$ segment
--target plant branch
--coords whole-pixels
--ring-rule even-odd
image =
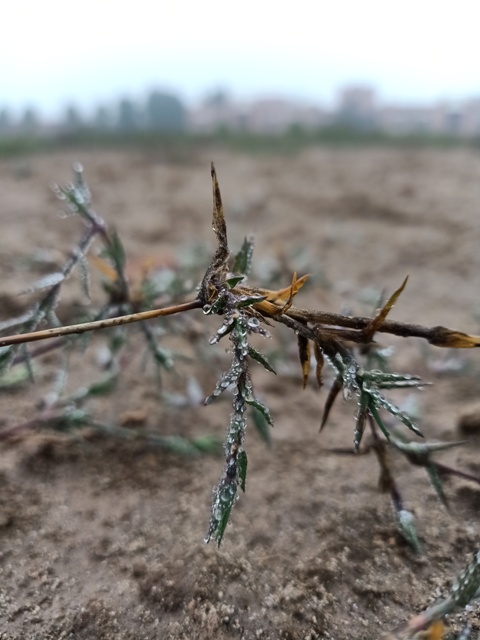
[[[202,304],[198,299],[191,301],[165,308],[145,311],[102,320],[48,329],[29,333],[7,336],[0,339],[0,347],[31,342],[74,334],[78,334],[90,331],[109,328],[175,314],[194,309],[201,308]]]
[[[266,300],[264,300],[254,305],[255,309],[264,315],[275,320],[282,321],[285,316],[303,323],[314,323],[322,334],[328,334],[338,339],[347,340],[358,343],[365,343],[367,339],[367,334],[373,318],[357,316],[348,316],[327,312],[304,309],[293,306],[283,315],[280,306]],[[376,331],[396,335],[400,337],[418,337],[426,340],[435,346],[451,348],[463,348],[480,347],[480,336],[473,336],[441,326],[427,327],[421,325],[384,320],[377,326]]]

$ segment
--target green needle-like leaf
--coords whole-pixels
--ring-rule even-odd
[[[113,230],[110,235],[111,243],[108,249],[108,254],[112,261],[116,269],[119,274],[123,273],[124,268],[126,263],[126,255],[124,247],[119,235],[117,231]]]
[[[240,276],[235,276],[228,278],[225,282],[229,289],[234,289],[235,286],[244,280],[244,276],[242,275],[238,275]]]
[[[446,508],[448,508],[448,503],[447,498],[444,492],[441,477],[435,465],[431,463],[426,466],[426,470],[431,484],[435,491],[439,499]]]
[[[266,357],[253,347],[249,346],[248,353],[250,357],[258,362],[268,371],[276,375],[276,371],[274,369],[270,364]]]
[[[372,416],[384,435],[389,442],[391,437],[388,430],[385,426],[374,403],[370,397],[369,400],[368,407]]]
[[[254,247],[254,241],[252,237],[244,239],[242,246],[240,250],[235,257],[233,266],[231,271],[236,274],[241,274],[246,277],[250,272],[253,253]]]
[[[422,554],[422,549],[415,526],[415,522],[413,514],[409,511],[405,509],[400,509],[396,514],[397,520],[397,524],[399,531],[408,544],[412,547],[417,554]]]
[[[212,515],[210,520],[208,532],[205,541],[208,542],[214,539],[217,543],[219,547],[221,544],[225,530],[229,520],[230,514],[236,500],[237,494],[237,482],[226,475],[221,481],[214,494],[214,500],[212,510]]]
[[[266,405],[262,402],[253,396],[250,396],[244,399],[248,404],[261,413],[269,425],[273,427],[274,423],[270,411]]]
[[[369,398],[368,394],[362,391],[359,402],[359,408],[357,413],[355,426],[354,437],[354,451],[358,452],[362,439],[365,426],[365,422],[368,414],[369,404]]]
[[[267,446],[271,446],[271,433],[270,428],[271,426],[265,417],[263,413],[256,409],[257,408],[252,407],[251,414],[253,422],[260,436]]]
[[[245,450],[241,449],[238,454],[237,460],[238,468],[238,472],[239,484],[243,492],[245,492],[246,485],[247,467],[248,463],[247,456]]]
[[[401,411],[397,406],[382,395],[376,388],[364,386],[364,390],[368,392],[371,397],[373,403],[380,406],[389,412],[393,416],[398,419],[417,435],[423,437],[422,433],[406,413]]]

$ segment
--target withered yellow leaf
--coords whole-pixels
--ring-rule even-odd
[[[304,285],[309,276],[309,273],[297,279],[295,272],[292,279],[292,284],[282,289],[274,291],[275,290],[262,289],[260,290],[262,294],[266,296],[266,300],[274,304],[281,304],[287,302],[295,296]]]
[[[426,640],[442,640],[443,639],[446,628],[442,621],[438,620],[433,622],[426,632],[425,635]]]
[[[480,336],[471,335],[439,326],[433,328],[429,341],[432,344],[439,347],[452,348],[471,348],[480,347]]]
[[[383,307],[378,311],[365,330],[367,334],[372,338],[380,326],[384,321],[401,294],[404,290],[406,286],[408,280],[408,276],[406,276],[402,284],[389,298]]]
[[[93,255],[89,255],[88,260],[102,275],[112,282],[116,282],[118,278],[117,272],[111,264],[105,260],[97,256]]]

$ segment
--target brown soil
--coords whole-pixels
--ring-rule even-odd
[[[438,502],[423,470],[394,457],[393,464],[405,503],[415,512],[424,554],[417,557],[396,532],[389,496],[378,490],[378,468],[374,455],[354,456],[329,453],[327,448],[352,446],[354,403],[337,404],[322,435],[317,431],[325,394],[312,383],[304,392],[288,349],[278,377],[254,369],[254,383],[258,394],[269,404],[276,421],[269,449],[251,426],[248,435],[249,473],[246,493],[235,508],[221,548],[204,544],[212,490],[222,471],[222,460],[212,455],[192,458],[106,440],[27,431],[22,437],[2,443],[0,454],[0,639],[9,639],[298,639],[367,639],[379,637],[439,597],[479,545],[480,493],[474,484],[457,479],[446,482],[450,514]],[[132,258],[150,256],[174,263],[177,248],[199,243],[212,251],[210,155],[214,156],[226,207],[231,247],[238,247],[245,233],[255,233],[258,278],[280,264],[286,286],[293,270],[312,273],[313,284],[298,296],[302,306],[369,313],[376,291],[396,289],[408,272],[411,279],[393,314],[395,319],[477,333],[480,283],[480,156],[473,151],[311,149],[293,157],[251,157],[224,152],[199,153],[187,163],[170,163],[158,152],[65,152],[0,163],[2,316],[19,314],[28,301],[15,295],[41,273],[60,265],[81,228],[75,218],[61,220],[49,183],[69,181],[72,161],[83,161],[98,212],[118,229]],[[419,412],[421,428],[430,439],[468,439],[468,446],[440,455],[438,460],[479,475],[479,435],[474,427],[459,435],[457,424],[462,411],[480,398],[480,362],[478,352],[445,353],[416,341],[381,339],[396,347],[395,369],[419,374],[436,384],[422,392],[396,396]],[[162,434],[223,434],[229,413],[228,402],[179,410],[160,404],[151,370],[144,375],[136,364],[126,368],[118,394],[97,401],[95,412],[109,422],[120,422],[129,411]],[[56,356],[50,354],[35,386],[2,393],[2,429],[32,418],[36,402],[49,387]],[[221,359],[208,368],[195,361],[181,364],[181,373],[196,376],[207,395],[225,357],[222,345],[210,348]],[[95,344],[73,363],[72,385],[96,375]],[[79,285],[71,283],[59,312],[63,320],[71,320],[73,304],[83,300]],[[205,320],[200,312],[191,312],[198,324]]]

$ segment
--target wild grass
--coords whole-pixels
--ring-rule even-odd
[[[84,231],[63,268],[37,280],[30,288],[39,296],[28,312],[1,324],[2,333],[15,332],[0,338],[0,367],[5,382],[35,377],[34,360],[54,348],[64,355],[64,364],[58,367],[53,390],[29,421],[0,430],[0,440],[41,427],[74,434],[87,427],[104,437],[137,440],[188,455],[216,449],[216,440],[203,434],[191,440],[105,423],[88,409],[90,399],[112,392],[122,371],[122,354],[129,340],[128,325],[136,326],[160,379],[175,368],[175,356],[164,344],[164,337],[185,329],[184,319],[191,313],[218,318],[218,327],[208,341],[212,349],[228,341],[231,362],[203,402],[208,405],[224,393],[231,395],[231,412],[227,421],[223,468],[213,496],[210,520],[205,540],[221,544],[240,490],[245,492],[248,470],[246,439],[247,422],[250,416],[266,440],[274,419],[267,405],[256,394],[253,381],[252,362],[258,363],[274,376],[276,371],[265,355],[252,344],[252,337],[268,338],[279,324],[286,326],[297,346],[301,381],[306,386],[312,368],[319,388],[323,385],[324,366],[331,367],[335,379],[327,394],[320,429],[324,429],[337,398],[355,403],[356,414],[352,428],[353,446],[340,452],[355,455],[373,450],[378,462],[382,487],[389,492],[399,532],[417,554],[422,552],[412,511],[404,501],[388,455],[392,450],[412,464],[423,468],[441,503],[449,506],[441,478],[456,475],[478,484],[480,478],[438,462],[435,455],[463,443],[429,441],[412,418],[389,397],[399,389],[420,389],[428,384],[415,374],[390,371],[388,359],[376,342],[375,335],[385,333],[408,338],[421,338],[439,348],[462,349],[480,347],[480,338],[440,326],[429,327],[390,320],[389,316],[407,284],[408,276],[379,307],[372,317],[345,315],[295,305],[308,276],[294,274],[281,290],[249,283],[255,243],[249,237],[235,254],[230,249],[222,199],[215,168],[211,167],[213,202],[213,227],[217,246],[201,276],[194,278],[190,272],[157,275],[147,269],[134,288],[128,273],[128,261],[119,233],[109,227],[94,208],[81,166],[74,167],[74,182],[54,190],[71,215],[80,216],[84,223]],[[390,638],[442,637],[445,616],[480,596],[479,551],[453,584],[449,596],[394,631]],[[65,285],[78,273],[86,297],[91,295],[92,262],[103,277],[103,301],[89,317],[74,325],[62,325],[56,311]],[[94,333],[104,336],[105,356],[102,376],[68,394],[64,393],[71,349],[84,345],[83,338]],[[46,340],[46,346],[29,349],[29,343]],[[102,249],[92,254],[93,244]],[[161,317],[164,324],[150,322]]]

